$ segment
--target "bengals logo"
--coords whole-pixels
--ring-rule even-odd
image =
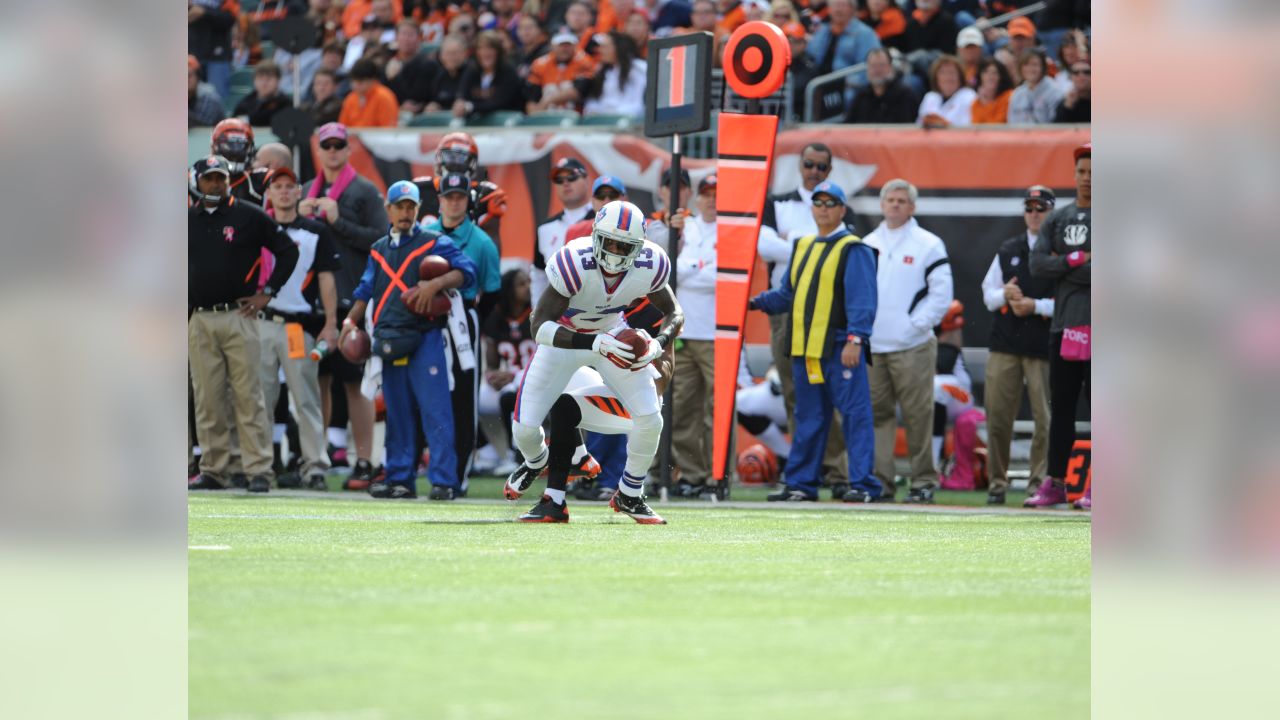
[[[1068,246],[1073,247],[1083,245],[1088,239],[1088,226],[1084,225],[1068,225],[1064,231],[1064,243]]]

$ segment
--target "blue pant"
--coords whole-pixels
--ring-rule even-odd
[[[231,61],[227,60],[216,61],[210,60],[201,62],[206,76],[206,81],[213,86],[224,103],[230,102],[230,80],[232,73]]]
[[[386,410],[385,434],[387,483],[404,484],[416,490],[416,423],[420,423],[431,454],[428,475],[431,484],[460,489],[457,474],[457,458],[454,446],[454,424],[445,357],[444,339],[440,330],[431,330],[425,334],[422,343],[406,360],[383,363],[383,393]]]
[[[602,471],[597,481],[597,486],[604,488],[616,488],[619,481],[624,471],[627,458],[627,436],[618,434],[604,434],[592,432],[586,432],[586,447],[601,465]]]
[[[822,363],[824,384],[809,384],[804,358],[793,358],[796,433],[785,470],[786,486],[817,496],[822,475],[821,469],[833,408],[841,413],[845,440],[849,459],[849,479],[852,487],[865,490],[874,498],[881,494],[882,486],[872,473],[874,461],[874,429],[865,353],[862,362],[855,368],[845,368],[839,359],[844,344],[840,343]]]

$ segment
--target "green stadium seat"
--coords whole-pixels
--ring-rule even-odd
[[[405,127],[448,127],[454,125],[455,119],[451,111],[436,111],[434,112],[425,112],[413,117],[406,123]],[[456,124],[461,125],[461,120]]]
[[[523,114],[515,111],[496,111],[471,119],[467,124],[478,127],[514,127],[520,124]]]
[[[583,126],[610,127],[621,129],[626,129],[639,125],[643,123],[643,119],[628,115],[600,114],[595,115],[584,115],[578,120],[578,124]]]
[[[529,127],[570,127],[578,124],[580,117],[575,111],[553,110],[528,115],[523,117],[519,125]]]

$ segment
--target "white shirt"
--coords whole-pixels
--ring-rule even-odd
[[[970,126],[972,122],[971,107],[978,95],[972,88],[963,87],[944,101],[940,93],[933,91],[928,92],[923,99],[919,107],[917,123],[922,123],[926,115],[934,112],[948,121],[952,126],[963,127]]]
[[[531,274],[531,297],[533,306],[536,307],[540,296],[547,286],[545,268],[548,261],[565,245],[568,228],[584,219],[593,217],[590,201],[585,205],[575,208],[567,208],[561,213],[549,219],[537,227],[537,232],[534,263],[534,270]]]
[[[632,267],[619,276],[607,279],[594,259],[592,238],[579,238],[568,243],[548,260],[545,276],[550,286],[569,299],[569,306],[559,323],[578,332],[602,332],[612,330],[625,322],[623,312],[637,300],[659,290],[666,285],[670,275],[670,262],[665,252],[646,240]]]
[[[619,86],[620,69],[616,66],[606,69],[600,97],[586,99],[582,112],[584,116],[596,114],[618,114],[642,117],[645,111],[644,101],[647,82],[647,62],[638,59],[633,61],[625,86]]]
[[[1004,280],[997,253],[981,284],[985,306],[992,312],[997,312],[1007,303],[1004,294]],[[1053,298],[1035,299],[1035,313],[1044,317],[1052,318],[1055,303]],[[1039,237],[1027,230],[1028,251],[1033,250]]]
[[[933,328],[941,322],[953,297],[953,278],[945,246],[939,237],[919,226],[912,218],[899,228],[891,229],[883,222],[863,241],[880,252],[877,271],[878,303],[871,339],[872,353],[898,352],[920,346],[932,337]]]
[[[716,283],[717,252],[716,248],[717,232],[715,221],[705,222],[699,217],[688,217],[682,235],[683,245],[678,256],[676,285],[677,297],[687,320],[680,335],[682,339],[711,341],[715,339]]]

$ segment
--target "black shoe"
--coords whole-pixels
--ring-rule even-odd
[[[376,498],[391,499],[413,499],[417,498],[416,490],[406,485],[398,483],[394,483],[379,482],[370,485],[368,491],[371,496]]]
[[[193,479],[189,480],[188,487],[189,490],[225,490],[226,488],[223,484],[208,474],[201,473]]]
[[[323,474],[315,473],[309,477],[306,487],[311,490],[328,491],[329,489],[326,478]]]
[[[267,493],[270,489],[270,481],[265,475],[256,475],[249,481],[247,489],[250,493]]]
[[[1004,491],[990,491],[988,494],[986,504],[989,505],[997,505],[1002,506],[1006,504],[1006,496]]]
[[[189,464],[188,469],[187,477],[192,478],[200,473],[199,468],[199,461],[198,459]]]
[[[453,500],[465,496],[465,492],[459,490],[452,487],[436,485],[432,487],[428,497],[430,500],[447,501]]]
[[[879,496],[873,497],[865,490],[858,488],[851,488],[840,497],[842,501],[848,503],[869,503],[876,502]]]
[[[535,469],[531,468],[523,461],[509,476],[503,487],[503,495],[508,500],[517,500],[524,494],[546,467]]]
[[[249,486],[249,480],[246,474],[242,473],[237,473],[232,475],[231,480],[231,486],[242,489],[247,489]]]
[[[570,519],[566,504],[557,504],[548,495],[543,495],[539,502],[529,511],[519,516],[517,521],[527,523],[568,523]]]
[[[882,493],[872,501],[878,503],[893,503],[897,502],[896,498],[896,494],[890,493]]]
[[[287,472],[277,477],[277,487],[281,489],[289,489],[300,488],[302,484],[301,476],[295,472]]]
[[[705,483],[694,484],[684,480],[680,480],[672,491],[672,495],[676,497],[693,498],[700,498],[706,489]]]
[[[934,490],[931,488],[918,488],[911,490],[906,501],[909,504],[934,504]]]
[[[578,488],[574,494],[575,498],[586,501],[609,501],[617,488],[602,487],[593,481],[585,484],[580,483]]]
[[[767,500],[773,502],[814,502],[818,500],[817,496],[806,493],[802,490],[785,487],[778,491],[767,495]]]
[[[831,499],[834,501],[842,501],[848,493],[852,490],[851,485],[847,483],[838,483],[831,486],[830,490],[831,494]]]
[[[351,490],[356,491],[369,490],[375,482],[375,471],[371,463],[367,460],[360,459],[356,464],[348,478],[344,481],[343,486],[344,490]]]
[[[615,491],[610,500],[610,506],[616,512],[620,512],[628,515],[639,524],[666,524],[665,520],[655,513],[646,503],[643,496],[632,496],[624,495],[619,491]]]

